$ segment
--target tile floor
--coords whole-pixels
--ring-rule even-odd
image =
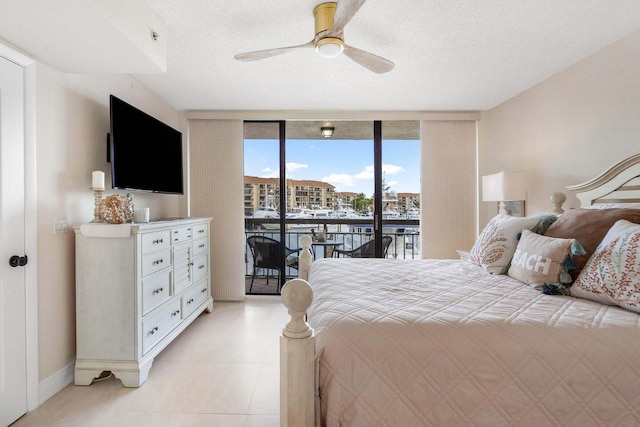
[[[289,318],[279,296],[248,296],[244,302],[214,302],[214,312],[199,317],[155,359],[146,383],[139,388],[124,388],[120,381],[112,377],[88,386],[69,385],[38,408],[15,422],[11,427],[42,426],[88,427],[145,426],[161,427],[165,426],[264,427],[279,426],[279,333]]]

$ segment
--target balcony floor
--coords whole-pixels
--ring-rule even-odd
[[[245,293],[248,295],[252,294],[263,295],[277,295],[277,276],[270,276],[268,286],[267,284],[267,280],[265,277],[257,276],[254,281],[253,287],[251,293],[249,291],[251,283],[251,275],[245,277]]]

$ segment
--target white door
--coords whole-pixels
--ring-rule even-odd
[[[23,67],[0,57],[0,426],[6,426],[24,414],[27,408],[26,377],[26,310],[25,265],[28,260],[25,253],[24,168],[24,100]]]

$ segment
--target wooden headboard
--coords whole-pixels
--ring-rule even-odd
[[[598,176],[588,181],[581,184],[566,187],[568,191],[575,192],[582,206],[590,206],[595,204],[628,203],[640,203],[640,154],[636,154],[612,166]]]

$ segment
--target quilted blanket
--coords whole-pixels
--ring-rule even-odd
[[[640,315],[622,309],[570,297],[544,295],[530,287],[505,275],[493,275],[465,261],[451,260],[327,259],[313,263],[309,278],[314,291],[314,301],[308,313],[309,322],[317,333],[317,393],[320,409],[320,423],[329,426],[523,426],[570,425],[585,426],[640,425]]]

